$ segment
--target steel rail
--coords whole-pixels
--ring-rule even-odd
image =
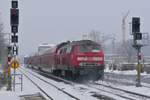
[[[53,84],[47,81],[36,75],[26,70],[25,71],[29,73],[35,77],[48,84],[54,87],[60,91],[66,94],[72,98],[74,98],[76,100],[80,100],[80,99],[69,93],[60,88]],[[61,79],[60,81],[62,81]]]
[[[150,96],[141,94],[139,93],[137,93],[130,91],[118,88],[117,88],[110,86],[99,83],[91,83],[89,84],[102,86],[109,88],[120,91],[127,93],[131,95],[134,95],[142,98],[146,98],[144,100],[150,99]],[[97,89],[98,89],[98,88],[97,87]],[[136,99],[135,98],[135,100],[136,100]]]
[[[38,85],[30,78],[22,71],[20,70],[21,73],[34,84],[37,88],[47,96],[50,100],[55,100],[50,96]]]

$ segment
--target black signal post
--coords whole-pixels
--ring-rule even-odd
[[[19,16],[18,1],[16,0],[12,0],[11,2],[10,17],[11,32],[12,33],[11,38],[11,43],[13,44],[12,49],[13,59],[16,59],[16,57],[18,54],[18,45],[17,47],[18,39],[18,33],[17,35],[18,31],[19,21]],[[15,70],[17,69],[14,69],[14,74],[13,87],[13,91],[15,91],[15,72],[16,74]]]
[[[133,17],[132,20],[132,28],[133,42],[133,46],[137,51],[137,77],[136,82],[137,80],[136,87],[141,87],[141,75],[140,74],[142,69],[141,60],[141,47],[144,45],[141,44],[142,38],[142,33],[140,31],[140,18],[138,17]]]

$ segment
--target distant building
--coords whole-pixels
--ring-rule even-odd
[[[38,47],[38,54],[42,54],[51,49],[55,47],[55,45],[54,44],[42,43],[44,44],[40,44]]]

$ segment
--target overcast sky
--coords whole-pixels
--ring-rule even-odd
[[[55,44],[59,43],[63,41],[72,40],[78,40],[82,38],[82,34],[84,34],[88,33],[92,30],[98,30],[106,34],[116,34],[117,38],[121,40],[121,22],[122,18],[129,9],[130,13],[127,19],[127,24],[130,22],[132,17],[135,16],[139,16],[141,19],[141,31],[144,32],[150,32],[150,20],[149,22],[150,14],[149,12],[150,8],[150,1],[148,0],[19,0],[20,18],[19,31],[18,36],[19,34],[19,46],[20,54],[29,54],[32,52],[36,52],[37,48],[38,45],[42,43],[48,43]],[[11,0],[0,0],[0,17],[1,17],[5,27],[4,32],[10,32],[10,15]]]

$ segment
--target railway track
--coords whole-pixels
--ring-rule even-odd
[[[150,86],[144,85],[141,86],[144,87],[145,87],[150,89]]]
[[[130,86],[135,86],[136,82],[135,81],[131,81],[126,79],[122,79],[112,78],[110,79],[106,77],[103,81],[109,84],[113,84],[112,83],[121,85]],[[145,87],[150,89],[150,85],[149,85],[146,83],[141,83],[143,88],[144,87]]]
[[[46,97],[45,99],[41,93],[37,93],[35,94],[25,95],[21,95],[20,98],[20,100],[46,100]]]
[[[77,82],[69,81],[65,79],[52,75],[49,73],[48,73],[34,69],[33,71],[40,74],[40,75],[44,75],[43,76],[54,80],[55,81],[60,82],[64,82],[62,83],[68,84],[72,86],[74,86],[78,84],[78,85],[82,85],[85,86],[84,84],[81,84]],[[116,100],[114,99],[113,98],[102,94],[98,94],[94,91],[92,91],[90,92],[94,94],[92,95],[91,96],[100,100]],[[78,88],[85,89],[89,90],[89,88],[87,86],[85,87],[80,87]],[[31,71],[30,73],[32,74]]]
[[[55,80],[60,82],[60,81],[65,83],[68,84],[72,85],[77,84],[70,81],[60,78],[56,76],[54,76],[50,74],[43,72],[40,71],[40,72],[37,70],[33,70],[36,71],[38,73],[43,75],[49,78],[51,78]],[[136,99],[126,97],[121,95],[116,95],[115,93],[115,95],[125,99],[126,100],[134,100]],[[115,100],[115,99],[107,97],[109,96],[104,96],[103,94],[103,97],[101,98],[107,98],[107,100]],[[97,97],[102,96],[102,95],[98,94],[95,92],[96,93],[92,96]],[[95,89],[97,90],[106,92],[106,91],[107,90],[105,90],[94,88]],[[110,93],[112,94],[112,92],[107,92],[107,93],[111,94]],[[94,87],[89,86],[88,87],[92,88]],[[81,84],[84,85],[86,84]],[[94,94],[94,91],[92,91],[93,92]],[[31,72],[31,74],[32,74],[32,73]],[[82,88],[82,87],[81,86],[81,88]],[[100,98],[100,100],[101,100],[101,99]],[[104,99],[104,100],[105,100],[106,99]]]
[[[42,71],[40,71],[36,70],[37,73],[41,74],[41,75],[46,77],[49,78],[50,78],[58,82],[62,82],[66,84],[72,85],[73,87],[74,83],[65,79],[58,77],[46,72]]]
[[[95,89],[101,92],[102,91],[106,93],[115,95],[126,100],[150,100],[150,96],[140,94],[129,91],[116,88],[103,84],[97,83],[90,83],[86,85],[87,87],[87,89],[89,89],[88,87]],[[77,84],[71,81],[66,80],[56,76],[54,76],[50,74],[43,72],[36,71],[36,72],[41,74],[49,78],[51,78],[55,80],[56,81],[60,82],[64,82],[66,84],[72,85]],[[99,94],[96,93],[98,92],[90,91],[96,94],[94,95],[96,96],[92,95],[95,97],[102,96]],[[109,100],[114,100],[113,98],[111,99],[106,99]],[[100,87],[105,87],[103,88],[98,88]],[[77,99],[75,100],[79,100],[79,99],[75,97]],[[35,77],[38,75],[34,75]],[[60,89],[61,90],[59,87],[58,90]],[[108,97],[109,96],[105,97],[108,98]],[[31,71],[30,73],[32,74]],[[36,77],[39,78],[41,77]],[[84,85],[86,84],[81,84]],[[56,85],[55,87],[57,87]],[[105,100],[104,98],[103,100]]]
[[[36,83],[29,77],[27,76],[29,75],[25,74],[28,73],[39,80],[55,88],[59,91],[67,95],[68,96],[70,96],[68,97],[72,99],[70,100],[74,99],[72,100],[80,100],[80,99],[69,93],[65,91],[61,88],[60,88],[53,84],[49,82],[34,74],[30,72],[25,70],[27,72],[25,73],[26,72],[24,72],[21,70],[20,70],[23,75],[25,75],[25,77],[27,77],[38,89],[47,96],[50,100],[54,100],[54,98],[51,98],[53,97],[49,95],[46,91],[47,90],[42,89],[42,87]]]
[[[86,85],[88,86],[95,89],[106,92],[116,95],[129,100],[150,100],[150,96],[137,93],[125,90],[118,88],[117,88],[103,84],[99,83],[90,83]]]
[[[43,89],[36,83],[30,78],[22,71],[20,70],[21,73],[34,84],[39,90],[47,96],[50,100],[54,100],[49,94],[44,91],[44,89]]]
[[[130,76],[132,77],[128,76],[124,75],[124,77],[122,74],[108,73],[110,74],[106,73],[105,72],[105,77],[103,81],[108,83],[112,83],[122,85],[129,86],[133,86],[134,85],[135,86],[136,82],[135,78],[136,80],[136,76]],[[150,87],[149,83],[144,82],[141,77],[141,83],[142,81],[141,85],[142,83],[142,87],[150,88]],[[121,74],[121,78],[120,76]]]

